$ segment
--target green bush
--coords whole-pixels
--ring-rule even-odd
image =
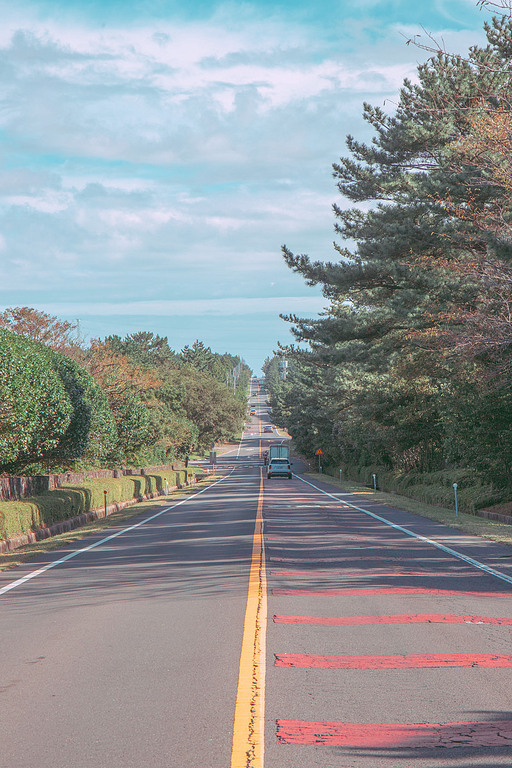
[[[471,469],[461,469],[445,470],[428,473],[410,472],[395,472],[379,466],[360,466],[345,464],[342,467],[344,477],[373,488],[372,474],[376,475],[378,489],[387,492],[393,492],[425,503],[455,509],[454,482],[458,485],[457,492],[458,504],[460,511],[471,513],[483,508],[509,500],[510,495],[507,489],[494,487],[492,483],[484,483],[478,473]],[[338,478],[339,470],[328,468],[325,473]]]
[[[0,470],[14,470],[21,464],[43,459],[56,450],[63,435],[69,427],[73,414],[73,407],[60,376],[52,364],[53,352],[43,345],[32,342],[11,332],[0,329],[0,416],[1,420],[0,441]]]
[[[43,345],[0,328],[0,471],[19,472],[28,465],[45,462],[69,464],[78,458],[101,462],[111,453],[117,439],[116,428],[105,394],[90,375],[73,360]]]
[[[55,458],[67,461],[83,457],[98,463],[105,460],[114,449],[117,439],[116,425],[105,394],[89,373],[70,358],[53,352],[52,362],[55,369],[59,375],[66,390],[73,410],[71,419],[67,429],[63,435],[55,452]]]

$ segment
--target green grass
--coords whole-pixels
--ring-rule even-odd
[[[456,517],[453,509],[430,505],[421,501],[396,494],[379,491],[375,492],[366,486],[350,480],[341,482],[330,475],[308,472],[306,476],[314,480],[322,481],[348,492],[355,493],[360,497],[367,498],[373,502],[377,501],[385,505],[407,511],[439,522],[469,534],[478,536],[507,545],[512,546],[512,526],[506,523],[488,520],[475,515],[462,512]]]

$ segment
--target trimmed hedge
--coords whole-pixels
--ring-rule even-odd
[[[52,459],[66,463],[81,457],[101,462],[112,452],[117,440],[117,430],[106,396],[90,375],[73,360],[43,345],[0,328],[0,470],[16,473],[18,468]]]
[[[165,493],[165,478],[170,487],[184,485],[186,478],[195,476],[193,471],[181,470],[169,470],[162,474],[124,476],[120,478],[114,478],[86,481],[79,486],[75,484],[66,484],[55,490],[19,501],[0,502],[0,538],[5,539],[33,531],[96,509],[102,509],[104,504],[104,490],[107,490],[107,503],[122,502],[140,498],[150,494]]]
[[[35,343],[13,333],[0,329],[0,460],[2,468],[14,467],[17,462],[41,458],[54,451],[71,421],[73,409],[64,385],[58,373],[51,364],[52,351],[40,344]]]
[[[117,428],[106,395],[90,374],[70,358],[54,352],[51,361],[66,390],[72,409],[72,415],[67,428],[61,438],[54,454],[55,458],[66,461],[82,458],[88,459],[101,464],[113,450],[117,442]]]

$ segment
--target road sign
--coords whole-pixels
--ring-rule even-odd
[[[323,455],[323,451],[320,449],[317,450],[315,455],[319,455],[317,456]]]

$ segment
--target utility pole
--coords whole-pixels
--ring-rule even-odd
[[[236,394],[236,382],[240,376],[241,372],[241,361],[239,360],[238,364],[234,367],[232,372],[233,380],[233,394]]]

